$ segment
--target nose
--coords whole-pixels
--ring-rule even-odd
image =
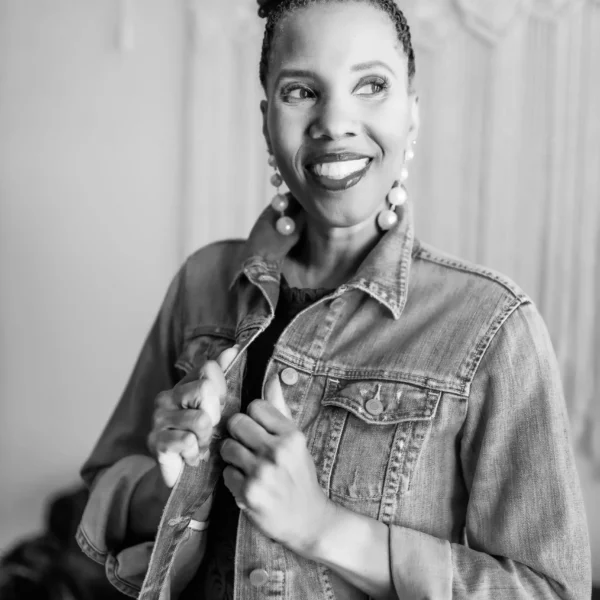
[[[353,137],[357,135],[359,129],[356,117],[348,103],[332,98],[317,105],[317,112],[309,128],[309,134],[312,139],[323,139],[333,141],[349,137]]]

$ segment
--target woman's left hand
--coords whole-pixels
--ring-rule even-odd
[[[318,483],[315,466],[306,444],[305,438],[293,421],[284,400],[278,374],[267,382],[265,391],[266,399],[253,401],[248,408],[248,414],[239,413],[231,417],[228,423],[228,429],[231,436],[222,443],[221,456],[228,464],[224,471],[224,482],[248,517],[266,536],[307,557],[334,510],[334,506],[325,495]]]

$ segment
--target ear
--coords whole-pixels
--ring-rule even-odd
[[[416,141],[418,137],[420,125],[420,116],[419,99],[416,93],[412,93],[409,98],[410,106],[410,122],[408,135],[407,137],[408,147],[411,147]]]
[[[267,148],[270,154],[272,154],[272,150],[268,130],[267,120],[268,110],[268,104],[267,100],[262,100],[260,103],[260,109],[262,114],[263,122],[263,126],[262,131],[266,142]]]

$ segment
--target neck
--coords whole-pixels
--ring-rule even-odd
[[[306,215],[306,224],[299,242],[286,258],[283,270],[286,278],[292,287],[313,288],[336,288],[346,282],[356,273],[357,269],[381,238],[381,234],[374,219],[349,227],[327,227]]]

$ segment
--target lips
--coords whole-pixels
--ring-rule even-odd
[[[330,153],[312,157],[308,160],[305,168],[311,179],[319,186],[329,191],[338,191],[347,189],[357,184],[364,176],[367,172],[372,161],[371,157],[359,154],[347,152],[340,152],[338,153]]]

